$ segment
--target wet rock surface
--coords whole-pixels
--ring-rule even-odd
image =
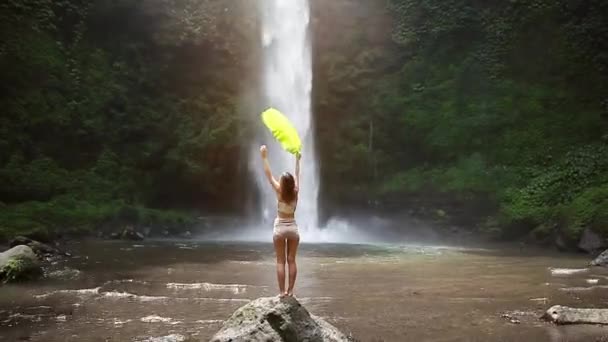
[[[592,266],[608,266],[608,250],[606,250],[593,260],[590,264]]]
[[[548,309],[542,317],[546,320],[559,324],[597,324],[608,325],[608,309],[584,308],[575,308],[559,305],[555,305]]]
[[[40,275],[42,271],[36,255],[30,247],[23,245],[18,245],[0,254],[0,281],[5,282],[13,282],[32,279]]]
[[[351,341],[335,327],[320,318],[313,316],[293,297],[280,298],[276,297],[269,298],[260,298],[238,309],[224,324],[222,328],[211,340],[213,342],[282,341],[336,342]]]

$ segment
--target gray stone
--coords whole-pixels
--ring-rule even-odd
[[[604,266],[608,267],[608,250],[607,250],[602,253],[589,264],[592,266]]]
[[[330,324],[320,318],[313,316],[294,298],[290,297],[284,298],[273,297],[271,298],[259,298],[240,308],[226,321],[220,331],[212,338],[211,342],[249,342],[284,341],[333,342],[352,341]]]
[[[30,247],[37,256],[41,258],[45,256],[63,255],[64,254],[57,249],[51,246],[22,236],[18,236],[10,242],[10,247],[13,247],[21,245],[25,245]]]
[[[608,247],[604,239],[602,239],[599,235],[589,228],[585,228],[578,244],[578,248],[589,253],[594,253],[604,248]]]
[[[608,309],[585,309],[573,308],[557,305],[548,309],[542,317],[544,319],[559,324],[608,324]]]
[[[0,254],[0,279],[4,282],[10,282],[30,279],[40,275],[42,271],[35,253],[29,246],[23,245],[18,245]]]
[[[145,237],[142,233],[135,231],[135,229],[131,226],[127,226],[124,230],[122,234],[122,239],[134,241],[141,241],[145,239]]]

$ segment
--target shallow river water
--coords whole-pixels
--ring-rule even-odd
[[[586,307],[608,307],[608,271],[586,268],[589,259],[583,256],[500,247],[486,249],[403,245],[358,245],[302,244],[299,256],[299,275],[295,296],[313,313],[323,317],[343,331],[362,341],[608,341],[608,328],[597,326],[557,326],[541,321],[538,317],[553,304]],[[56,267],[76,268],[81,273],[27,284],[0,287],[0,341],[145,341],[151,338],[171,335],[197,341],[207,341],[235,309],[258,297],[276,295],[273,250],[271,244],[179,241],[150,241],[140,244],[106,241],[73,243],[69,248],[77,256]]]

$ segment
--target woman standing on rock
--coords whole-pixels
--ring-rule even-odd
[[[297,274],[297,266],[295,260],[300,238],[297,226],[295,220],[295,212],[298,198],[300,169],[300,156],[296,155],[295,177],[288,172],[283,173],[278,182],[273,175],[267,157],[267,146],[261,145],[260,151],[264,166],[265,175],[276,193],[278,202],[277,217],[274,222],[274,227],[273,240],[276,254],[277,266],[277,277],[279,285],[280,297],[293,296],[293,291]],[[287,261],[289,269],[289,283],[287,291],[285,291],[285,265]]]

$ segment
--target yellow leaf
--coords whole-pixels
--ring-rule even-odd
[[[280,142],[283,148],[290,153],[297,155],[301,154],[302,144],[298,132],[286,116],[276,109],[270,108],[262,113],[262,119],[264,123],[268,128],[276,139]]]

